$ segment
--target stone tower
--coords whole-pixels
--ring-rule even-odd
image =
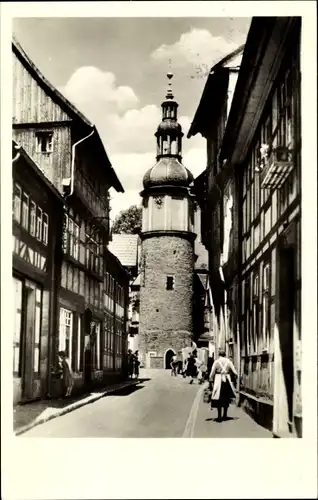
[[[140,335],[139,353],[147,368],[167,368],[174,353],[181,354],[181,349],[190,345],[192,336],[192,308],[194,257],[194,241],[196,236],[193,231],[194,221],[194,208],[190,188],[193,178],[191,173],[181,162],[183,130],[177,120],[177,103],[174,99],[171,88],[172,73],[168,73],[169,87],[165,100],[162,104],[162,120],[155,134],[157,141],[157,151],[156,164],[145,173],[143,180],[144,190],[140,193],[143,199],[143,217],[141,238],[142,242],[141,260],[140,313],[139,331]]]

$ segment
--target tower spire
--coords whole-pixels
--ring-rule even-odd
[[[172,100],[174,97],[171,87],[172,83],[171,81],[174,75],[173,74],[171,70],[171,59],[169,59],[169,69],[167,74],[168,82],[168,88],[166,96],[166,99],[168,99]]]

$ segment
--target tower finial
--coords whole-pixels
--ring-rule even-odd
[[[166,96],[166,99],[173,99],[174,97],[171,88],[171,81],[174,75],[173,74],[171,71],[171,59],[169,59],[169,70],[167,74],[168,81],[168,88]]]

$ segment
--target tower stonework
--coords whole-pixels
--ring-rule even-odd
[[[182,349],[190,345],[193,333],[193,314],[192,310],[193,296],[194,248],[195,235],[193,231],[194,221],[193,198],[189,190],[194,178],[190,171],[181,163],[182,129],[177,120],[177,111],[178,105],[174,99],[170,88],[162,105],[162,120],[155,135],[157,139],[157,163],[147,171],[143,179],[144,188],[141,194],[143,201],[143,218],[141,238],[142,242],[141,253],[139,345],[140,356],[147,368],[169,368],[172,354],[180,354]],[[168,73],[169,81],[173,74]]]

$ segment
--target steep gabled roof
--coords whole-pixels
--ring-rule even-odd
[[[261,116],[279,71],[284,55],[290,52],[297,38],[301,25],[301,17],[281,17],[253,17],[249,31],[234,94],[220,153],[220,160],[227,160],[233,164],[238,164],[243,162],[250,147]]]
[[[125,267],[137,267],[138,249],[138,244],[139,236],[136,234],[112,234],[112,240],[109,244],[109,250],[120,260],[121,264]]]
[[[47,93],[51,97],[58,103],[63,110],[73,118],[77,119],[84,123],[85,125],[91,127],[95,127],[80,111],[57,90],[45,77],[36,66],[23,49],[19,43],[13,35],[12,40],[12,47],[13,51],[21,62],[26,66],[30,73],[38,83]]]
[[[190,138],[198,133],[205,133],[206,128],[213,118],[213,116],[218,116],[219,110],[222,103],[223,95],[227,92],[228,84],[228,78],[229,70],[226,66],[230,61],[234,59],[242,53],[243,53],[245,45],[243,44],[229,54],[224,57],[211,68],[197,109],[186,138]],[[215,103],[212,110],[211,107],[211,102]]]
[[[78,109],[55,88],[45,77],[29,57],[14,36],[12,38],[12,48],[14,53],[41,87],[52,99],[55,102],[73,119],[80,123],[85,127],[94,130],[93,138],[96,138],[96,143],[101,153],[104,157],[105,161],[110,173],[112,181],[112,185],[116,190],[118,192],[124,192],[124,188],[118,178],[116,173],[111,164],[104,146],[97,129],[94,124],[89,121]]]

